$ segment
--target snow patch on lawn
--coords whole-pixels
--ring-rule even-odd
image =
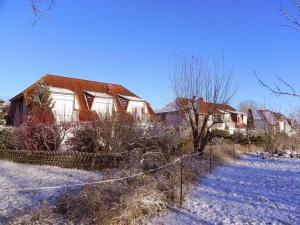
[[[70,185],[69,191],[72,189],[71,185],[86,182],[101,180],[102,177],[101,173],[72,169],[65,169],[57,167],[29,165],[0,160],[0,224],[5,224],[10,216],[14,215],[17,211],[27,209],[40,203],[46,200],[50,202],[50,204],[58,197],[61,192],[66,191],[66,188],[62,188],[47,190],[39,190],[22,192],[18,191],[10,191],[14,189],[35,188],[49,186]]]
[[[246,155],[234,163],[225,165],[217,169],[211,174],[198,183],[187,198],[183,209],[169,213],[161,218],[155,218],[150,224],[156,225],[161,224],[168,225],[197,224],[300,224],[300,160],[284,159],[265,159],[252,155]]]

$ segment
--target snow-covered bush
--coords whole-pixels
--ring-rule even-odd
[[[0,150],[14,149],[15,148],[13,135],[13,131],[9,129],[0,129]]]

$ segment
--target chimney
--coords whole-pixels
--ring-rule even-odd
[[[205,102],[205,99],[202,97],[200,97],[199,100],[199,102]]]

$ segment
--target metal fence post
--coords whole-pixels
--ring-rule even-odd
[[[180,165],[180,207],[182,207],[183,199],[183,157],[181,154]]]
[[[212,148],[209,144],[209,150],[210,154],[209,161],[209,170],[211,174],[212,172]]]
[[[180,165],[180,204],[179,202],[180,206],[181,207],[182,207],[183,197],[183,153],[181,148],[181,152]]]

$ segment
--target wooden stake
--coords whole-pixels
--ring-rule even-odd
[[[235,162],[236,156],[235,144],[233,142],[233,151],[234,155],[233,158]]]
[[[210,154],[209,160],[210,164],[209,169],[210,173],[212,173],[212,150],[211,146],[209,146],[209,150]]]

